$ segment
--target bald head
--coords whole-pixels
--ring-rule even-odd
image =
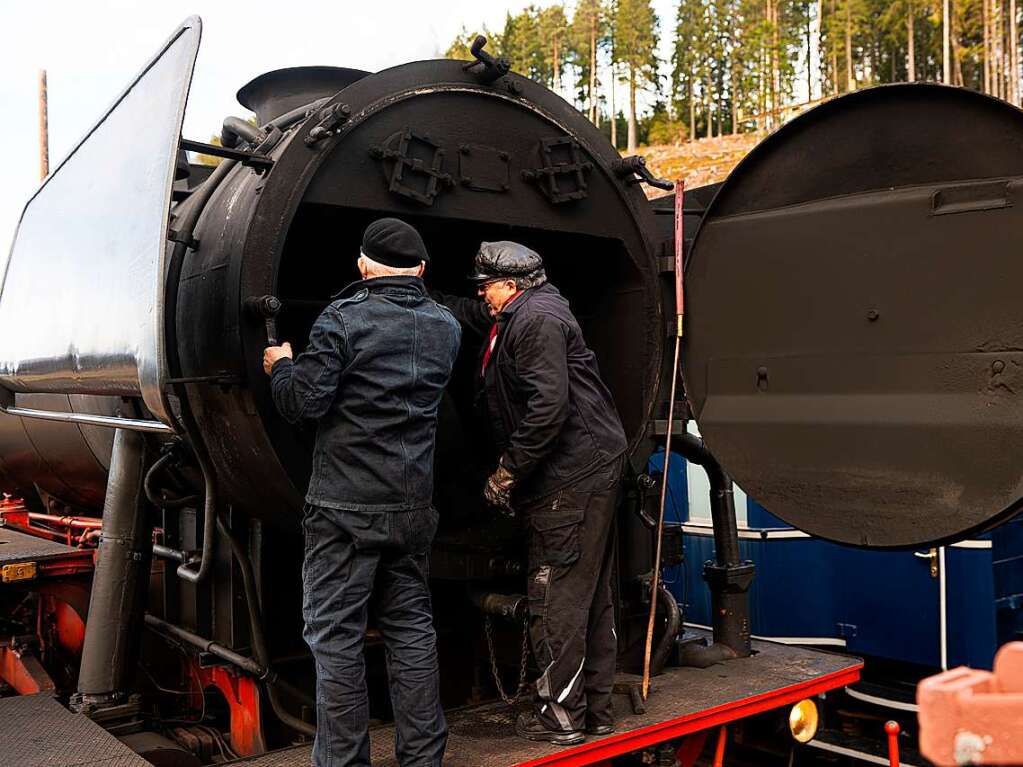
[[[420,261],[419,266],[405,267],[396,267],[382,264],[372,259],[363,252],[359,258],[357,263],[359,271],[363,279],[368,279],[377,277],[394,276],[422,276],[425,270],[425,261]]]

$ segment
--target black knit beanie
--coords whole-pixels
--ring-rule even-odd
[[[429,256],[421,236],[412,226],[396,218],[382,218],[371,223],[365,230],[362,245],[363,254],[377,263],[397,268],[409,268],[418,266],[422,262],[429,262]]]

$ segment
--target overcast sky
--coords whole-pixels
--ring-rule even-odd
[[[476,0],[442,0],[439,4],[415,0],[268,2],[264,0],[168,2],[117,0],[0,0],[0,27],[5,33],[0,52],[0,112],[3,118],[5,165],[0,191],[0,263],[4,262],[23,205],[39,185],[37,70],[47,68],[51,169],[58,164],[183,19],[195,13],[203,19],[202,41],[186,114],[184,136],[206,141],[218,129],[225,115],[246,114],[233,98],[238,88],[257,74],[282,67],[317,64],[343,66],[375,71],[410,61],[438,57],[464,25],[471,29],[482,23],[500,30],[506,11],[519,12],[527,2],[480,2]],[[674,0],[655,0],[654,5],[664,27],[674,16]],[[550,0],[534,0],[535,5],[551,5]],[[663,57],[670,55],[662,35]]]

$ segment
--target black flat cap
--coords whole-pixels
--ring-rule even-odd
[[[474,271],[469,277],[470,281],[481,282],[505,278],[513,279],[533,276],[543,270],[543,262],[540,255],[521,244],[509,241],[489,242],[482,242],[476,257]]]
[[[419,266],[420,262],[429,262],[429,256],[421,236],[412,226],[396,218],[381,218],[368,225],[364,233],[362,244],[362,253],[375,262],[397,268],[407,268]]]

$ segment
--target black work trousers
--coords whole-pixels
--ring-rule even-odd
[[[370,767],[369,719],[363,645],[371,605],[384,642],[389,688],[396,724],[395,750],[400,767],[441,767],[448,732],[440,701],[436,643],[427,578],[427,556],[438,521],[435,509],[408,512],[356,512],[307,505],[303,519],[305,554],[303,566],[305,639],[314,656],[317,678],[316,692],[317,728],[312,761],[314,767]]]
[[[536,685],[535,707],[538,718],[550,729],[563,731],[614,723],[611,702],[617,651],[611,588],[612,558],[612,526],[619,488],[622,460],[617,459],[551,496],[526,506],[523,510],[529,531],[529,578],[527,592],[530,615],[530,636],[533,652],[541,673]]]

